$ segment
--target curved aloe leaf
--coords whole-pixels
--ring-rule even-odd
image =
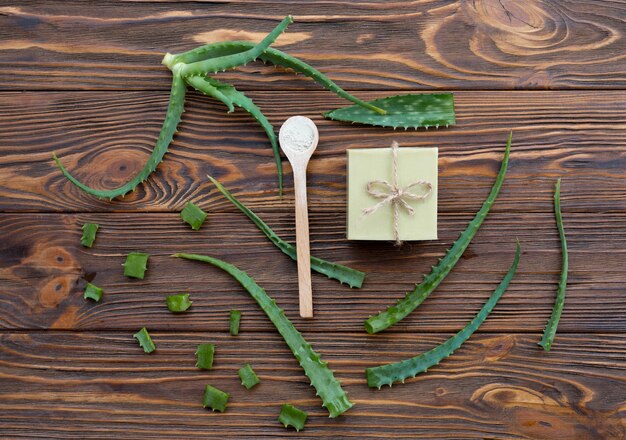
[[[310,380],[311,384],[316,390],[318,396],[322,399],[323,405],[329,412],[333,419],[349,409],[354,405],[349,400],[345,392],[327,365],[298,331],[287,317],[284,312],[268,294],[245,272],[233,265],[213,257],[207,256],[202,256],[180,253],[174,255],[175,257],[195,260],[211,264],[225,271],[241,284],[248,292],[265,313],[281,335],[289,347]]]
[[[442,94],[418,94],[400,95],[378,99],[368,102],[371,104],[386,111],[386,115],[381,115],[368,109],[355,105],[326,112],[324,116],[330,119],[334,120],[378,126],[398,128],[405,128],[434,127],[447,126],[455,124],[454,98],[452,93],[444,93]]]
[[[366,331],[371,334],[379,332],[395,324],[404,318],[422,303],[436,288],[452,269],[458,261],[476,233],[482,224],[498,195],[505,178],[508,165],[512,135],[512,131],[508,139],[504,155],[498,175],[489,195],[478,212],[445,255],[424,279],[422,283],[418,285],[402,299],[392,306],[376,315],[369,318],[364,323]]]
[[[556,221],[561,243],[562,263],[561,273],[555,302],[551,316],[544,331],[542,339],[538,344],[543,347],[545,351],[550,351],[552,345],[555,337],[558,325],[563,309],[565,298],[568,274],[568,254],[567,243],[562,219],[560,195],[561,180],[558,179],[555,187],[554,200],[554,208]]]
[[[297,261],[297,255],[296,248],[282,239],[262,220],[253,212],[239,201],[224,187],[217,180],[210,176],[209,178],[222,194],[253,222],[266,236],[272,243],[293,260]],[[316,257],[311,256],[311,269],[328,277],[337,280],[341,283],[345,283],[352,287],[360,288],[365,280],[365,273],[336,263],[332,263]]]
[[[345,91],[326,76],[313,67],[295,57],[289,55],[279,50],[269,47],[258,58],[265,62],[291,69],[297,73],[300,73],[312,79],[323,87],[339,96],[364,108],[369,109],[379,114],[386,114],[384,110],[370,103],[365,102]],[[255,44],[251,42],[241,41],[233,41],[231,42],[222,42],[205,45],[180,54],[175,55],[167,54],[164,60],[164,64],[171,66],[177,63],[182,63],[187,64],[244,52],[254,48]]]
[[[218,99],[228,106],[231,112],[233,104],[243,109],[247,112],[259,123],[266,133],[270,141],[275,159],[278,174],[279,192],[282,196],[283,184],[283,180],[282,163],[277,140],[273,127],[257,105],[255,105],[253,101],[231,85],[223,83],[209,77],[188,77],[187,83],[200,92],[214,97]]]
[[[132,179],[127,183],[122,186],[112,190],[100,190],[92,188],[82,183],[72,176],[60,162],[56,155],[53,154],[53,158],[66,178],[67,178],[75,185],[85,192],[96,197],[112,199],[119,196],[123,196],[133,190],[151,174],[162,160],[175,133],[178,124],[184,111],[184,102],[186,87],[184,80],[174,72],[171,90],[169,104],[162,128],[156,143],[156,146],[143,169]]]
[[[293,23],[293,17],[289,15],[282,20],[261,42],[248,50],[230,55],[226,55],[195,62],[189,64],[183,63],[180,70],[180,74],[184,77],[199,75],[204,75],[238,67],[246,64],[255,60],[266,51],[269,46],[283,33],[289,24]]]
[[[476,316],[460,331],[442,344],[427,352],[409,359],[395,363],[383,365],[366,369],[366,374],[368,386],[380,388],[384,385],[391,385],[395,382],[404,382],[406,378],[414,377],[418,374],[426,371],[433,366],[437,365],[444,359],[448,357],[462,345],[482,324],[493,309],[502,295],[506,290],[516,271],[520,257],[520,246],[518,241],[513,262],[504,278]]]

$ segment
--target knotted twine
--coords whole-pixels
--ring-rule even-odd
[[[366,189],[369,195],[382,200],[376,204],[368,208],[362,210],[363,216],[367,216],[373,213],[386,204],[391,204],[393,211],[393,230],[396,246],[400,246],[402,242],[399,237],[399,213],[401,208],[405,210],[409,215],[415,215],[415,210],[408,204],[407,200],[422,200],[428,197],[432,191],[432,183],[425,180],[417,180],[401,188],[398,183],[398,152],[399,144],[394,140],[391,146],[392,158],[392,183],[385,180],[373,180],[368,182]],[[423,186],[425,190],[424,194],[418,195],[410,192],[411,189],[418,186]],[[382,187],[382,191],[375,188],[377,186]]]

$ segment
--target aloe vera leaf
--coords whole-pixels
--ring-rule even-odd
[[[290,425],[298,431],[304,428],[308,415],[307,413],[289,404],[284,404],[281,408],[280,415],[279,413],[278,421],[283,424],[286,429]]]
[[[212,97],[220,101],[225,104],[228,108],[228,113],[234,112],[234,105],[231,99],[226,96],[216,87],[207,82],[203,76],[192,76],[185,78],[186,83],[202,94]]]
[[[542,339],[538,344],[543,347],[545,351],[550,351],[552,345],[555,337],[558,325],[563,309],[565,298],[568,274],[568,251],[561,210],[560,190],[561,186],[561,178],[556,181],[554,196],[554,212],[561,243],[562,265],[559,283],[555,302],[551,316],[544,331]]]
[[[175,313],[180,313],[184,312],[190,308],[193,302],[189,300],[189,294],[176,294],[174,295],[170,295],[166,297],[166,304],[169,311]]]
[[[284,32],[289,24],[293,23],[293,17],[288,15],[259,43],[252,48],[243,52],[211,58],[187,64],[183,63],[181,66],[180,72],[183,77],[198,75],[204,75],[238,67],[246,64],[255,60],[266,51],[269,46]]]
[[[229,333],[234,336],[237,336],[239,333],[239,329],[241,316],[241,312],[238,310],[232,310],[230,311],[229,322]]]
[[[266,133],[270,141],[277,169],[279,189],[279,194],[282,195],[283,187],[283,178],[282,163],[276,135],[274,131],[273,127],[265,116],[252,100],[239,91],[234,87],[228,84],[222,83],[212,78],[206,77],[191,77],[187,79],[188,84],[203,93],[208,94],[207,91],[213,89],[219,91],[226,101],[222,102],[236,105],[247,112],[259,123]]]
[[[124,275],[130,277],[134,278],[143,279],[145,275],[145,271],[147,270],[147,263],[149,258],[149,254],[145,253],[133,252],[127,255],[127,259],[123,265],[124,269]]]
[[[100,288],[88,282],[84,292],[84,299],[91,299],[97,302],[101,300],[103,293],[103,289]]]
[[[182,220],[189,224],[193,230],[199,230],[202,225],[207,217],[207,213],[197,206],[191,202],[188,202],[180,213]]]
[[[196,367],[201,369],[208,370],[212,369],[214,359],[215,349],[214,344],[206,343],[198,345],[196,352],[196,359],[197,357]]]
[[[518,240],[514,259],[506,275],[479,312],[463,329],[443,343],[431,350],[415,357],[398,362],[365,369],[368,386],[380,388],[384,385],[391,385],[395,382],[404,382],[406,378],[414,377],[418,374],[425,372],[430,368],[438,364],[463,345],[466,340],[479,328],[493,309],[515,275],[520,257],[520,245]]]
[[[82,227],[83,233],[81,239],[81,245],[88,248],[92,247],[96,237],[96,234],[99,228],[99,225],[94,223],[85,223]]]
[[[250,364],[246,364],[238,370],[238,374],[242,382],[242,384],[246,389],[250,389],[257,385],[260,381],[258,377],[252,368]]]
[[[214,411],[224,412],[226,408],[230,395],[210,385],[206,385],[205,392],[203,398],[203,407],[210,408]]]
[[[425,276],[423,282],[415,287],[415,289],[407,293],[404,298],[380,313],[367,319],[364,324],[366,331],[371,334],[379,332],[395,324],[407,316],[425,300],[437,287],[454,267],[470,243],[472,239],[482,224],[498,195],[505,178],[508,165],[512,135],[512,131],[509,136],[499,172],[489,195],[478,212],[443,258],[440,259],[437,265],[432,267],[431,272]]]
[[[440,94],[420,94],[398,95],[374,100],[369,102],[374,106],[384,109],[387,113],[382,115],[356,105],[337,109],[324,113],[325,117],[334,120],[385,127],[402,128],[407,128],[432,127],[448,126],[455,124],[454,98],[452,93],[444,93]]]
[[[192,254],[178,253],[175,257],[199,261],[213,265],[225,271],[241,284],[258,304],[274,325],[285,341],[300,364],[323,403],[323,407],[327,408],[332,418],[339,416],[353,406],[340,384],[334,376],[332,371],[300,333],[286,316],[284,312],[268,294],[245,272],[233,265],[213,257]]]
[[[92,188],[78,181],[60,162],[57,156],[53,153],[53,158],[65,177],[82,190],[91,195],[101,198],[107,198],[112,199],[119,196],[123,196],[132,191],[151,174],[162,160],[175,133],[178,124],[184,111],[184,101],[186,90],[186,86],[185,82],[178,74],[174,73],[167,112],[157,141],[156,146],[146,164],[142,169],[135,177],[125,184],[115,189],[109,190],[100,190]]]
[[[320,85],[338,96],[356,104],[364,108],[372,110],[380,114],[386,114],[384,110],[370,103],[363,101],[347,92],[318,70],[297,58],[289,55],[279,50],[269,47],[258,58],[265,62],[269,62],[273,64],[292,69],[295,73],[300,73],[312,79]],[[168,54],[164,60],[164,64],[171,66],[177,63],[182,63],[186,64],[208,59],[244,52],[253,48],[255,44],[251,42],[241,41],[234,41],[230,42],[222,42],[205,45],[180,54],[174,55]]]
[[[209,178],[222,194],[253,222],[266,236],[272,243],[293,260],[297,260],[296,248],[282,239],[264,222],[253,212],[239,201],[224,187],[215,179],[208,175]],[[337,280],[341,283],[345,283],[352,287],[360,288],[365,278],[365,273],[336,263],[332,263],[316,257],[311,256],[311,269],[328,277]]]
[[[143,348],[145,353],[151,353],[157,349],[151,338],[145,326],[132,336],[139,342],[139,346]]]

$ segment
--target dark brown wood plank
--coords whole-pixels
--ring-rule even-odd
[[[85,214],[81,215],[3,214],[0,218],[0,254],[3,301],[0,305],[0,326],[9,329],[62,329],[85,330],[116,329],[131,330],[149,323],[155,329],[220,331],[227,328],[230,308],[243,310],[242,327],[249,331],[266,331],[272,328],[263,313],[236,281],[210,265],[171,258],[174,252],[207,253],[232,262],[257,279],[298,324],[311,331],[361,332],[364,318],[392,303],[415,285],[465,228],[471,216],[446,214],[440,217],[440,239],[432,242],[410,243],[398,250],[390,243],[346,242],[343,217],[311,209],[311,233],[313,254],[360,269],[369,274],[363,289],[350,289],[320,275],[313,276],[316,318],[307,322],[298,318],[296,265],[278,250],[240,213],[211,213],[204,227],[196,232],[184,225],[177,214]],[[506,272],[513,257],[515,237],[521,240],[523,253],[517,276],[481,331],[542,331],[552,310],[560,268],[560,249],[553,214],[495,214],[490,215],[456,268],[424,304],[395,329],[410,332],[457,331],[473,317]],[[565,213],[565,222],[570,246],[570,273],[565,310],[559,328],[559,332],[624,332],[626,328],[626,303],[623,262],[626,257],[626,215]],[[148,274],[144,281],[124,278],[121,266],[127,253],[138,250],[151,253]],[[185,315],[173,315],[165,308],[165,294],[190,292],[195,305]],[[284,238],[294,241],[293,215],[269,214],[263,217]],[[95,221],[101,225],[94,249],[79,246],[82,222]],[[106,290],[102,303],[96,304],[81,297],[87,279]]]
[[[208,42],[241,39],[260,40],[285,14],[293,14],[297,21],[275,45],[312,64],[345,87],[353,89],[479,88],[483,89],[540,88],[622,88],[626,86],[624,23],[625,5],[619,1],[578,0],[554,2],[501,0],[440,1],[330,2],[326,1],[216,2],[47,2],[3,1],[0,11],[0,87],[6,90],[63,89],[137,90],[156,89],[166,90],[170,81],[168,71],[159,64],[164,53],[183,51]],[[317,90],[312,83],[256,64],[222,76],[238,83],[245,89],[294,89]]]
[[[456,354],[428,372],[397,386],[379,391],[366,387],[363,371],[365,367],[413,356],[443,341],[449,334],[419,335],[392,334],[380,339],[363,334],[322,334],[306,331],[305,336],[330,364],[356,406],[339,419],[330,419],[286,346],[276,333],[244,334],[234,338],[222,331],[201,333],[152,333],[158,351],[145,356],[129,333],[5,333],[0,336],[0,434],[4,438],[20,436],[54,438],[247,438],[429,438],[489,439],[546,438],[622,439],[626,433],[624,424],[626,392],[626,338],[622,335],[563,335],[550,353],[545,353],[535,344],[540,335],[475,335]],[[276,419],[281,404],[290,401],[310,413],[306,429],[299,434],[284,430]],[[211,413],[200,406],[203,388],[208,383],[232,394],[226,413]],[[194,352],[198,343],[216,343],[216,358],[213,371],[199,371],[194,366]],[[262,379],[260,384],[250,392],[243,389],[235,371],[249,361]]]
[[[286,197],[282,202],[277,193],[275,166],[266,136],[257,124],[243,111],[227,115],[222,105],[192,93],[179,132],[158,171],[132,194],[114,202],[102,201],[81,192],[63,177],[50,158],[54,150],[65,165],[81,179],[100,188],[114,188],[131,178],[144,164],[159,132],[167,101],[167,93],[0,93],[0,211],[150,211],[179,210],[191,197],[212,206],[219,200],[205,176],[212,173],[256,210],[291,212],[292,198],[290,167],[286,164]],[[342,217],[345,206],[345,152],[347,148],[388,146],[395,138],[404,146],[440,146],[440,211],[445,213],[474,212],[486,197],[501,160],[508,130],[514,129],[513,151],[507,181],[493,210],[503,212],[551,212],[554,179],[563,176],[563,208],[570,212],[626,212],[626,182],[623,171],[626,166],[626,92],[489,92],[456,92],[458,125],[449,129],[410,131],[355,126],[322,119],[321,112],[344,104],[326,93],[250,93],[276,126],[293,114],[310,115],[319,126],[321,143],[310,165],[310,206]],[[359,95],[368,99],[385,94],[366,92]]]

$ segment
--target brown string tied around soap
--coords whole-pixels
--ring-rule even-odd
[[[407,200],[422,200],[428,197],[432,191],[432,183],[425,180],[417,180],[403,187],[399,187],[398,182],[398,150],[399,146],[397,142],[393,141],[391,148],[392,152],[392,183],[385,180],[374,180],[367,183],[367,191],[369,195],[383,200],[368,208],[363,209],[362,214],[365,216],[370,215],[386,204],[391,203],[393,210],[393,229],[396,246],[400,246],[402,243],[399,237],[399,212],[401,207],[410,215],[414,215],[415,211],[408,203]],[[426,189],[423,194],[419,195],[410,192],[411,189],[418,186],[422,186]],[[382,191],[375,188],[377,186],[382,187]]]

